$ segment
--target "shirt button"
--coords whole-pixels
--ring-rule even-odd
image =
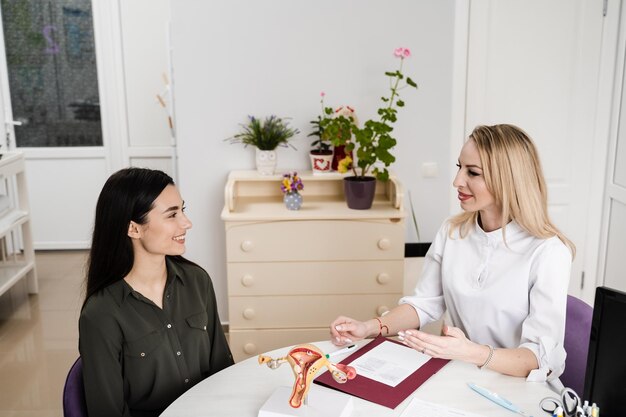
[[[204,325],[203,330],[206,330],[208,328],[205,326]]]
[[[167,324],[167,327],[168,329],[172,327],[172,325],[171,324]]]
[[[179,356],[182,354],[180,353],[182,352],[178,351],[175,353]]]
[[[143,352],[141,352],[140,355],[141,357],[145,357],[145,353]]]
[[[166,298],[170,298],[170,294],[168,292],[166,295]]]
[[[185,379],[184,382],[187,383],[189,382],[189,379]]]

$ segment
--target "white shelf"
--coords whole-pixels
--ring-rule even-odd
[[[0,294],[4,293],[12,287],[15,283],[21,279],[28,273],[34,269],[34,261],[25,263],[7,266],[0,266]]]
[[[23,171],[25,165],[23,155],[21,152],[13,151],[7,152],[0,152],[0,175],[5,176],[15,175],[19,172]]]
[[[354,210],[347,207],[343,189],[343,179],[348,175],[336,173],[315,175],[310,171],[297,171],[305,187],[300,193],[303,198],[303,204],[300,210],[288,211],[283,204],[283,192],[279,189],[283,174],[262,175],[255,171],[231,171],[225,189],[225,204],[220,218],[226,221],[264,221],[292,219],[302,220],[353,219],[365,220],[374,218],[401,219],[406,216],[403,207],[403,189],[396,177],[391,175],[387,182],[377,181],[374,201],[370,210]]]
[[[29,220],[28,212],[14,209],[8,212],[0,217],[0,238],[4,236],[12,229],[24,223]]]
[[[0,213],[0,295],[5,294],[19,279],[27,279],[28,293],[38,293],[38,286],[31,230],[27,189],[26,185],[24,157],[22,152],[12,151],[0,153],[0,177],[6,180],[6,194],[3,198],[10,198],[9,202],[3,205],[10,208]]]

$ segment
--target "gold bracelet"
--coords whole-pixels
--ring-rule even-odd
[[[487,358],[484,363],[480,366],[477,367],[481,370],[487,366],[491,361],[493,357],[495,349],[494,348],[494,347],[488,344],[486,345],[489,349],[489,353]]]
[[[375,320],[377,320],[379,324],[379,333],[377,337],[381,336],[382,334],[382,330],[385,329],[388,336],[389,332],[389,329],[387,325],[382,324],[382,322],[379,318],[375,318]]]

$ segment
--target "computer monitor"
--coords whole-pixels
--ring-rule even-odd
[[[625,402],[626,398],[626,293],[606,287],[598,287],[596,291],[588,355],[583,398],[596,403],[600,408],[600,416],[605,417],[625,416],[626,412]]]

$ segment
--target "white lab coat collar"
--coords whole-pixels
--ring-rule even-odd
[[[515,220],[511,220],[505,227],[489,232],[485,232],[479,224],[477,215],[474,227],[474,231],[477,237],[482,243],[490,246],[494,246],[505,241],[504,239],[511,241],[515,237],[524,231]]]

